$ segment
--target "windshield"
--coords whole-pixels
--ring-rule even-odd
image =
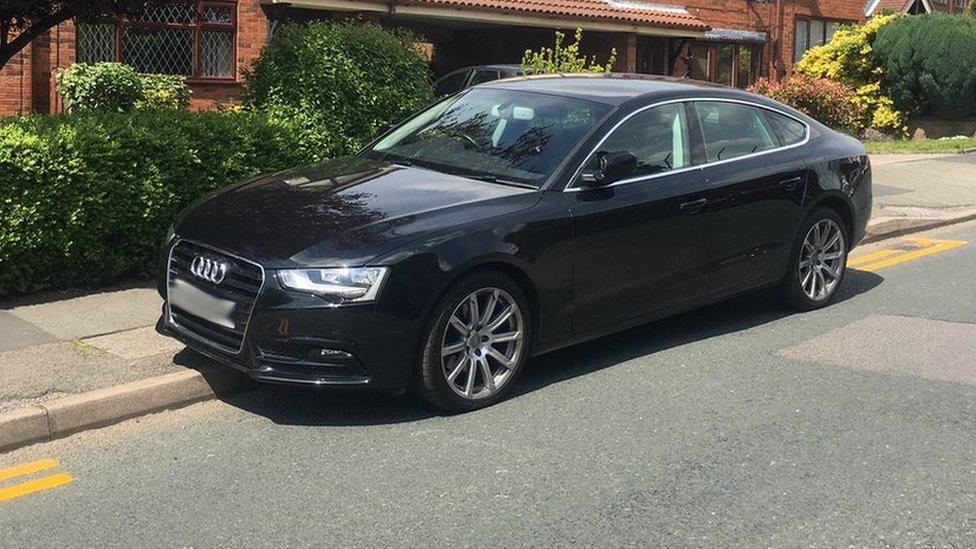
[[[443,172],[503,181],[511,181],[539,186],[548,178],[570,150],[610,109],[608,105],[537,93],[489,89],[474,89],[467,93],[447,99],[417,116],[381,140],[364,154],[370,157],[396,162],[413,163]]]

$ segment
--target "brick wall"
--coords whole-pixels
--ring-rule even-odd
[[[54,88],[54,72],[57,68],[70,66],[75,60],[75,35],[73,22],[66,22],[44,33],[32,42],[31,46],[17,55],[0,70],[0,116],[20,114],[30,112],[58,112],[61,108],[60,99]],[[212,108],[215,102],[235,104],[240,93],[242,72],[259,54],[267,39],[268,19],[261,7],[260,0],[239,0],[238,7],[237,56],[236,79],[232,82],[212,82],[190,80],[190,86],[194,93],[190,108],[199,109]]]
[[[28,47],[17,54],[0,70],[0,115],[18,114],[31,111],[32,106],[32,83],[31,72],[32,60],[32,48]]]
[[[791,70],[793,63],[795,19],[804,16],[859,22],[864,21],[863,4],[860,0],[781,0],[763,4],[741,0],[685,0],[682,4],[701,19],[714,28],[751,30],[769,33],[769,41],[763,51],[764,73],[773,76],[783,76]]]
[[[763,51],[764,66],[761,72],[772,75],[786,74],[792,66],[794,22],[797,16],[815,16],[853,21],[864,20],[861,0],[780,0],[765,4],[741,0],[671,0],[676,4],[682,4],[707,23],[716,28],[754,30],[770,33],[771,39]],[[53,72],[59,67],[69,66],[75,59],[75,43],[74,24],[67,22],[48,32],[0,70],[0,116],[32,111],[56,112],[61,108],[53,84]],[[215,102],[235,104],[240,93],[242,72],[259,54],[267,39],[268,17],[259,0],[238,0],[237,61],[235,80],[231,82],[189,81],[194,94],[191,109],[212,108]],[[434,59],[435,72],[454,66],[503,61],[518,62],[526,45],[535,46],[551,41],[551,29],[529,29],[524,27],[511,29],[517,40],[498,40],[498,31],[490,31],[491,37],[481,36],[489,31],[458,33],[457,43],[466,43],[469,47],[450,49],[463,53],[464,60],[450,58],[450,52]],[[601,33],[588,33],[587,46],[600,46],[600,51],[587,52],[603,56],[610,45],[616,45],[618,52],[616,69],[633,71],[635,66],[635,36],[618,36]],[[329,16],[324,12],[315,12],[316,17]]]

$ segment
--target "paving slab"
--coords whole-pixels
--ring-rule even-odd
[[[171,338],[165,337],[156,332],[155,328],[151,326],[83,339],[82,343],[109,353],[127,360],[133,360],[163,354],[174,354],[184,348],[183,344]]]
[[[15,349],[48,343],[56,341],[55,337],[31,323],[21,319],[7,311],[0,311],[0,351]]]
[[[125,290],[90,294],[68,299],[15,307],[8,310],[9,314],[34,325],[58,339],[69,340],[83,338],[136,328],[154,325],[160,313],[162,300],[154,288],[134,288]]]
[[[0,375],[3,381],[0,385],[0,412],[40,403],[62,397],[142,379],[179,370],[184,368],[173,363],[173,351],[131,361],[83,343],[62,341],[0,352]]]

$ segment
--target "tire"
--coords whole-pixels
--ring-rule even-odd
[[[511,394],[530,351],[532,318],[527,298],[519,285],[506,275],[493,271],[481,271],[465,277],[451,286],[432,309],[431,318],[425,331],[417,375],[412,387],[414,393],[434,406],[452,412],[466,412],[493,405]],[[477,305],[474,310],[477,314],[472,321],[472,295]]]
[[[779,286],[780,296],[788,306],[801,311],[808,311],[824,307],[833,301],[846,273],[846,266],[850,240],[850,232],[837,212],[829,208],[818,208],[813,211],[801,226],[791,249],[787,271]],[[818,240],[818,234],[828,232],[823,239]],[[828,245],[837,236],[837,244]],[[807,272],[812,279],[807,277]]]

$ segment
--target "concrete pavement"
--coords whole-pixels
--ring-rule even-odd
[[[0,306],[0,368],[4,383],[0,384],[0,413],[59,398],[182,370],[184,366],[174,363],[173,357],[183,346],[154,332],[153,327],[158,317],[162,301],[154,288],[143,286],[111,289],[100,292],[67,296],[52,294],[9,300]]]
[[[502,546],[969,546],[976,537],[975,373],[971,334],[976,321],[976,222],[926,233],[928,237],[970,243],[870,271],[850,270],[838,303],[821,311],[791,315],[761,296],[746,297],[557,352],[532,361],[521,380],[521,394],[486,411],[442,417],[408,399],[380,395],[340,394],[269,387],[0,455],[0,468],[53,459],[51,468],[19,479],[71,475],[68,483],[0,503],[1,546],[279,546],[283,545],[469,547]],[[867,245],[860,254],[877,254],[888,244]]]
[[[950,155],[917,155],[873,155],[872,162],[874,181],[874,208],[868,234],[870,239],[878,239],[919,229],[976,217],[976,154]]]

